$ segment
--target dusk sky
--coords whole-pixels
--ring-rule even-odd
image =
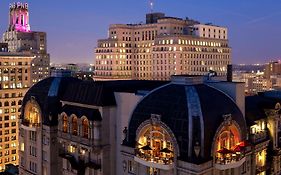
[[[149,11],[148,4],[148,0],[85,0],[81,1],[67,0],[29,0],[21,2],[29,2],[31,30],[47,32],[48,44],[48,51],[51,55],[51,63],[94,63],[94,49],[98,39],[102,39],[107,37],[107,31],[109,24],[118,23],[138,23],[145,20],[145,14]],[[184,18],[188,17],[204,23],[210,22],[217,25],[228,27],[230,44],[233,51],[233,63],[262,63],[274,60],[281,59],[281,9],[281,0],[161,0],[155,0],[155,7],[154,11],[166,13],[167,16],[172,16]],[[0,0],[0,33],[2,33],[7,29],[8,23],[8,17],[9,3],[14,2],[7,0]]]

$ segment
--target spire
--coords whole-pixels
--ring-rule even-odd
[[[149,0],[150,11],[152,14],[154,6],[154,1],[153,0]]]

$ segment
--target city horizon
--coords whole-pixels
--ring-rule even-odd
[[[51,63],[85,63],[94,64],[94,50],[97,45],[97,40],[107,37],[107,27],[111,24],[118,24],[137,23],[145,21],[145,14],[149,12],[149,6],[148,1],[133,3],[128,2],[126,6],[116,4],[115,8],[108,7],[108,11],[103,10],[107,4],[103,3],[79,3],[79,5],[71,2],[65,3],[60,1],[54,5],[45,4],[43,7],[40,2],[36,2],[31,0],[23,1],[29,3],[31,15],[31,31],[41,30],[47,33],[48,50],[51,55]],[[178,17],[183,18],[188,17],[195,20],[202,21],[202,23],[212,23],[221,26],[226,26],[229,30],[229,42],[232,49],[232,64],[263,64],[272,60],[277,60],[281,57],[277,47],[271,47],[278,44],[278,21],[274,19],[281,15],[274,11],[280,4],[279,2],[274,5],[260,1],[254,3],[250,2],[239,3],[246,7],[252,5],[252,10],[240,9],[236,8],[239,2],[229,2],[234,5],[231,9],[228,4],[221,1],[214,2],[215,8],[211,7],[209,3],[171,3],[155,1],[155,12],[164,12],[168,16]],[[0,4],[3,10],[0,12],[2,16],[7,16],[9,4],[14,1],[3,0]],[[0,22],[5,25],[0,26],[0,31],[3,32],[7,30],[8,22],[8,17],[0,19]],[[60,15],[64,20],[55,20],[60,10],[64,13]],[[271,28],[267,27],[266,23],[271,23],[274,21],[275,28]],[[272,35],[265,35],[262,34],[263,30]],[[50,10],[52,10],[53,14],[44,15]],[[264,7],[261,13],[257,13],[261,7]],[[191,7],[190,11],[180,10]],[[124,12],[120,16],[116,16],[120,11]],[[268,42],[274,43],[269,47]],[[138,8],[138,12],[134,13],[136,8]],[[70,12],[79,9],[74,13]],[[124,15],[128,13],[133,15]],[[86,21],[94,21],[93,23]],[[86,20],[79,20],[82,18]],[[63,11],[61,7],[64,7]]]

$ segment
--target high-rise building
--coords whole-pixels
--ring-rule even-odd
[[[0,146],[1,150],[0,155],[0,171],[4,170],[6,164],[11,163],[17,165],[18,163],[18,127],[21,106],[23,97],[28,89],[31,85],[31,64],[33,57],[28,54],[7,52],[0,52],[0,57],[1,61],[0,68],[0,119],[0,128],[2,128],[0,132]]]
[[[95,50],[95,79],[135,79],[158,80],[169,80],[171,75],[189,74],[190,75],[204,75],[211,71],[216,71],[219,76],[226,76],[227,65],[231,63],[231,49],[228,44],[227,28],[215,26],[210,24],[203,25],[196,21],[188,19],[183,19],[172,17],[168,17],[161,13],[152,13],[146,15],[146,24],[116,24],[110,25],[107,39],[98,40],[97,47]]]
[[[31,74],[33,80],[33,84],[40,80],[41,80],[49,76],[50,55],[47,52],[47,41],[45,32],[39,32],[31,31],[29,20],[29,11],[27,3],[21,3],[20,2],[16,3],[10,4],[9,19],[9,26],[7,31],[3,35],[2,41],[8,44],[8,50],[11,52],[23,52],[28,53],[35,57],[32,61]]]
[[[10,5],[10,17],[8,30],[3,35],[3,43],[0,43],[0,57],[1,61],[0,66],[0,128],[2,128],[0,132],[0,171],[4,170],[6,164],[11,164],[18,165],[19,160],[18,159],[19,152],[18,151],[19,118],[21,110],[22,100],[23,97],[27,91],[33,84],[46,77],[49,76],[49,54],[47,54],[46,41],[46,34],[43,32],[31,32],[29,22],[28,3],[15,3]]]

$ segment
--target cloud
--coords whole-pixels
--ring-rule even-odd
[[[271,18],[277,16],[281,15],[281,12],[274,12],[276,13],[272,13],[268,15],[267,15],[257,18],[251,20],[246,23],[247,24],[252,24],[260,22]]]

